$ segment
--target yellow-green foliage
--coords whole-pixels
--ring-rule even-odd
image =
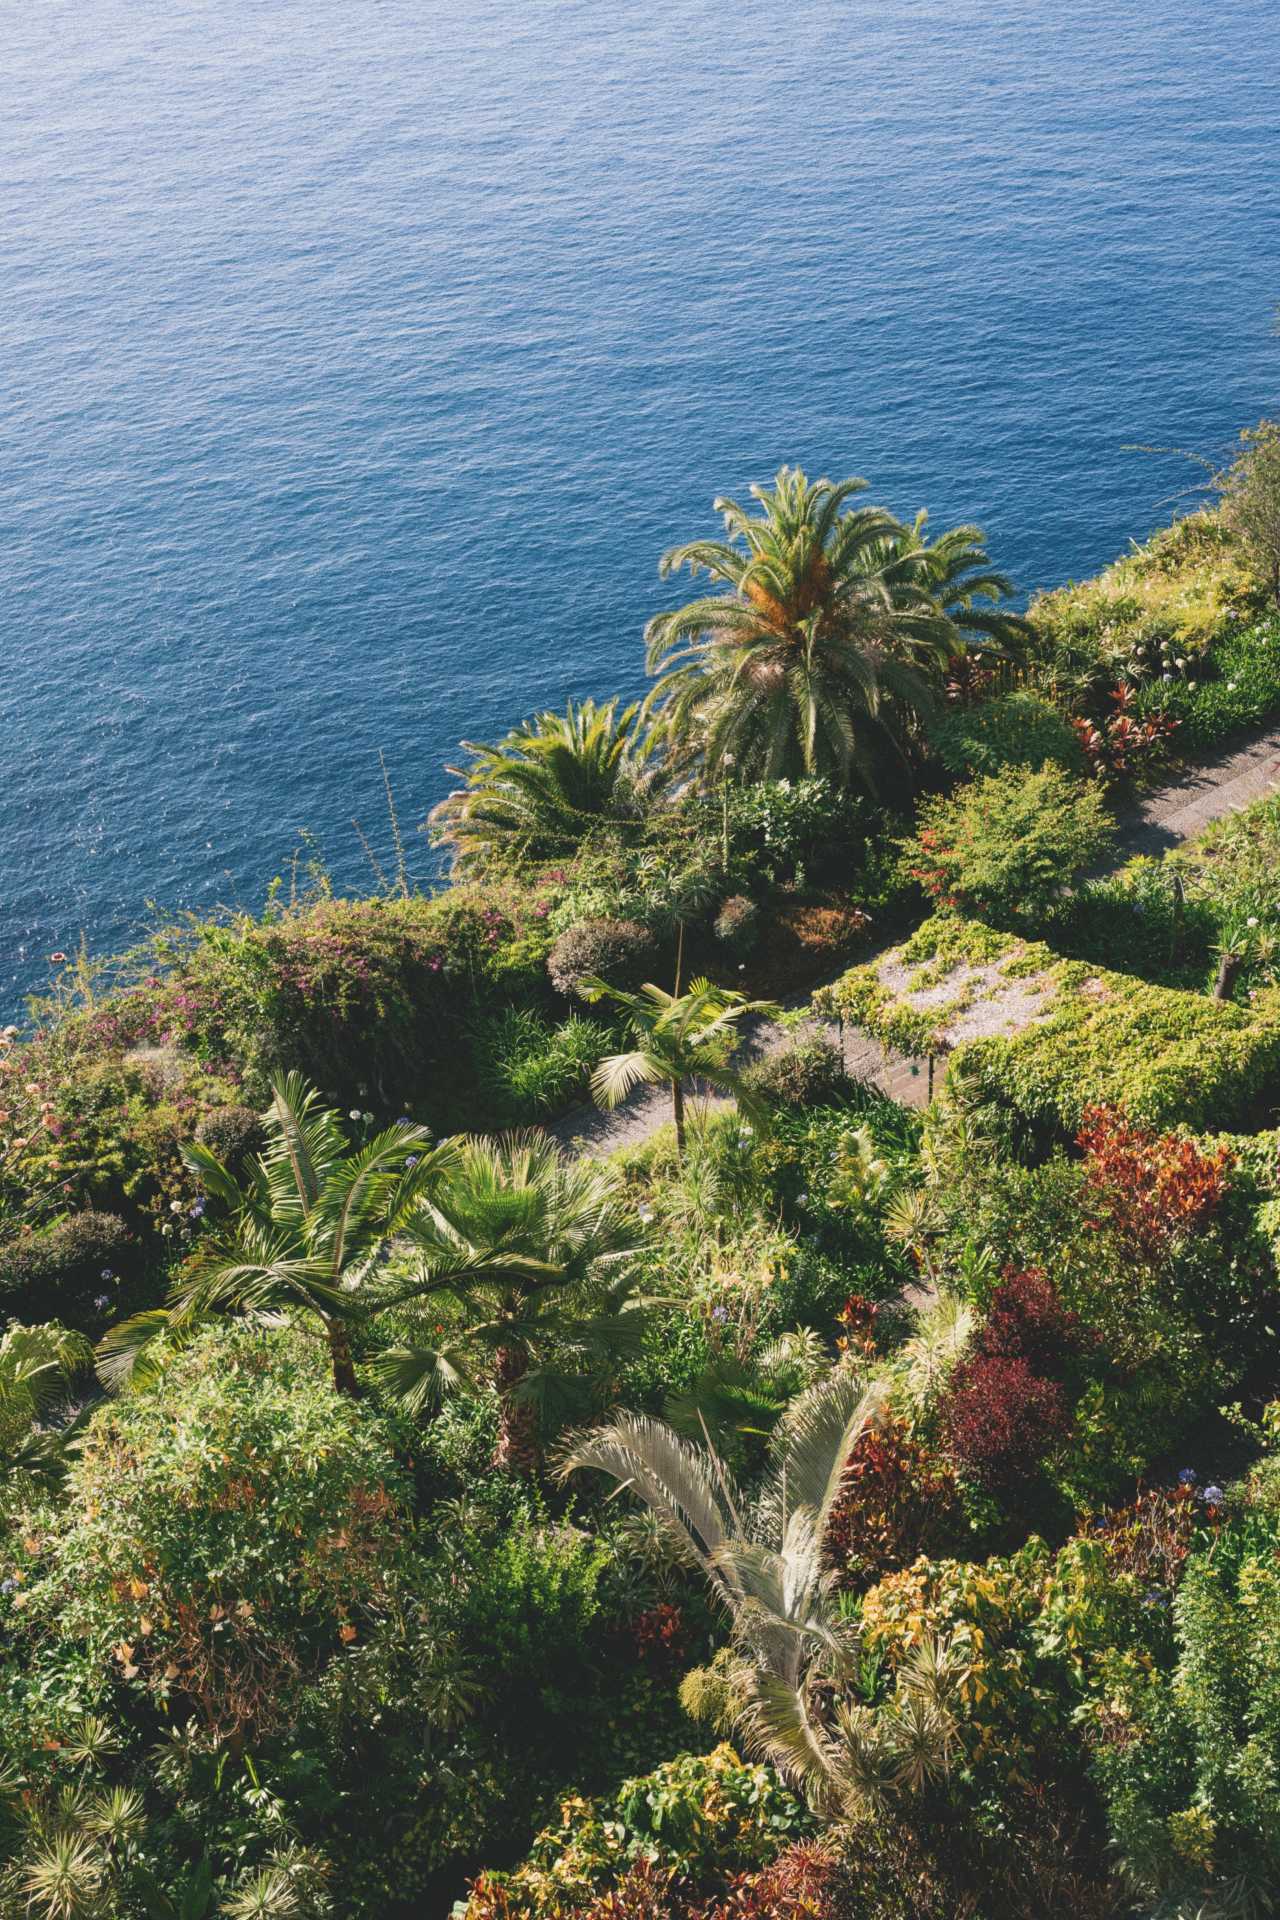
[[[813,1818],[769,1766],[743,1761],[732,1747],[723,1743],[708,1754],[683,1754],[641,1777],[624,1782],[611,1803],[572,1795],[561,1801],[558,1818],[536,1835],[526,1861],[511,1875],[485,1876],[465,1910],[469,1920],[488,1920],[499,1913],[511,1920],[558,1920],[583,1911],[594,1895],[642,1858],[665,1870],[678,1869],[693,1887],[709,1887],[724,1877],[764,1865],[791,1840],[812,1832]],[[496,1890],[503,1896],[500,1907],[492,1898]]]
[[[1044,1543],[1034,1536],[1022,1550],[1007,1560],[991,1559],[984,1563],[918,1559],[910,1568],[890,1575],[867,1592],[862,1602],[862,1624],[868,1649],[877,1654],[894,1674],[932,1637],[941,1637],[964,1667],[959,1693],[958,1736],[968,1767],[988,1767],[1012,1783],[1028,1782],[1034,1773],[1036,1743],[1052,1731],[1056,1716],[1055,1701],[1037,1669],[1031,1631],[1037,1622],[1052,1561]]]
[[[1012,1105],[1033,1121],[1075,1127],[1085,1107],[1096,1104],[1120,1105],[1131,1117],[1159,1127],[1179,1126],[1201,1131],[1249,1126],[1265,1096],[1280,1083],[1280,999],[1270,993],[1248,1010],[1201,995],[1155,986],[1126,975],[1092,971],[1086,980],[1061,988],[1045,1020],[1007,1039],[984,1039],[957,1050],[956,1060],[970,1073],[979,1092]]]
[[[1280,1084],[1280,993],[1262,991],[1248,1008],[1058,958],[1043,944],[1022,942],[943,914],[925,923],[902,950],[903,961],[920,963],[907,991],[941,982],[956,972],[956,994],[921,1011],[885,987],[873,966],[855,968],[825,992],[824,1005],[901,1051],[915,1055],[948,1051],[948,1025],[985,990],[971,972],[977,965],[998,966],[1000,978],[984,988],[997,993],[1016,978],[1036,976],[1045,981],[1044,1011],[1033,1024],[1010,1036],[972,1040],[955,1048],[953,1058],[980,1096],[1014,1108],[1036,1124],[1074,1129],[1085,1106],[1112,1103],[1149,1124],[1207,1131],[1249,1127],[1263,1098]]]
[[[1184,655],[1199,655],[1228,630],[1232,616],[1252,616],[1261,609],[1263,594],[1238,545],[1218,515],[1205,511],[1176,522],[1093,578],[1038,597],[1032,604],[1029,616],[1052,645],[1071,647],[1085,645],[1113,659],[1119,673],[1154,643],[1170,642]]]

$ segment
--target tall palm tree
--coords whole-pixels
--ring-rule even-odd
[[[563,1155],[545,1134],[467,1139],[435,1187],[414,1228],[416,1271],[390,1282],[379,1293],[379,1306],[400,1308],[409,1339],[374,1362],[386,1384],[415,1410],[433,1403],[447,1386],[463,1384],[478,1367],[495,1386],[498,1398],[497,1465],[531,1473],[539,1458],[541,1408],[635,1346],[643,1329],[632,1269],[644,1235],[618,1176],[609,1169]]]
[[[397,1123],[361,1144],[352,1145],[336,1111],[324,1108],[319,1093],[296,1072],[274,1082],[266,1150],[240,1182],[208,1148],[193,1144],[182,1149],[189,1167],[227,1211],[225,1221],[200,1244],[180,1272],[165,1310],[136,1316],[110,1332],[100,1347],[100,1372],[107,1384],[120,1385],[132,1375],[144,1350],[164,1331],[178,1332],[221,1312],[298,1311],[318,1322],[329,1348],[335,1389],[350,1395],[359,1391],[348,1334],[351,1324],[369,1316],[368,1284],[380,1252],[414,1224],[429,1191],[455,1157],[452,1142],[433,1145],[425,1128]]]
[[[56,1478],[62,1467],[66,1431],[42,1431],[41,1418],[75,1376],[92,1365],[92,1348],[84,1336],[52,1322],[28,1326],[13,1323],[0,1338],[0,1471],[5,1495],[9,1496]]]
[[[569,701],[565,713],[543,712],[520,724],[495,745],[462,742],[472,758],[468,767],[448,769],[466,783],[437,805],[428,822],[436,839],[452,846],[460,865],[478,865],[495,852],[506,858],[552,859],[572,855],[592,829],[604,823],[624,825],[640,818],[648,778],[646,745],[635,704],[618,711],[617,700],[602,704]]]
[[[883,1411],[888,1386],[840,1366],[795,1401],[772,1438],[770,1465],[759,1494],[749,1502],[712,1448],[693,1446],[657,1420],[627,1413],[570,1444],[559,1466],[561,1477],[585,1467],[603,1472],[646,1503],[682,1554],[701,1571],[730,1618],[738,1658],[731,1677],[735,1717],[749,1744],[804,1789],[828,1818],[863,1813],[893,1785],[914,1785],[946,1768],[956,1730],[948,1699],[959,1676],[945,1649],[930,1649],[919,1669],[907,1668],[892,1706],[875,1716],[839,1702],[858,1666],[857,1632],[841,1612],[824,1556],[826,1534],[854,1447]]]
[[[705,978],[695,979],[683,994],[674,994],[648,983],[636,993],[624,992],[593,976],[580,983],[579,991],[589,1002],[607,998],[622,1011],[634,1044],[629,1051],[602,1059],[592,1075],[592,1091],[599,1104],[610,1109],[621,1103],[637,1085],[667,1085],[671,1088],[678,1157],[683,1158],[686,1144],[685,1083],[695,1078],[714,1091],[736,1098],[743,1109],[757,1116],[761,1111],[730,1061],[741,1021],[748,1016],[774,1017],[780,1009],[772,1002],[749,1000],[739,993],[717,987]]]
[[[924,566],[897,566],[894,542],[906,532],[883,508],[847,506],[868,484],[860,479],[810,482],[801,470],[783,467],[770,488],[752,487],[758,515],[727,499],[717,499],[729,539],[697,541],[667,552],[659,565],[664,576],[683,568],[707,574],[721,589],[651,621],[646,634],[649,670],[659,678],[645,705],[677,753],[699,761],[712,778],[734,765],[736,777],[795,777],[813,773],[872,782],[872,753],[886,741],[899,748],[905,719],[930,709],[941,672],[962,646],[961,637],[934,595]]]

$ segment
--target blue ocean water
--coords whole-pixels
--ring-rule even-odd
[[[999,560],[1026,589],[1087,573],[1166,516],[1197,470],[1175,456],[1124,452],[1135,441],[1215,453],[1280,398],[1280,89],[1280,11],[1271,0],[1074,0],[858,0],[523,0],[43,0],[7,10],[0,68],[0,724],[0,1003],[46,977],[51,949],[113,950],[160,905],[255,904],[310,829],[341,885],[370,878],[352,815],[389,858],[378,749],[410,824],[446,789],[450,749],[568,695],[640,687],[643,622],[673,596],[654,568],[663,546],[713,527],[710,502],[797,460],[812,472],[865,474],[892,508],[982,521]],[[409,835],[415,872],[434,866],[424,837]]]

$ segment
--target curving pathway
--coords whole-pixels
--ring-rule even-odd
[[[1157,857],[1196,835],[1212,821],[1242,809],[1280,788],[1280,726],[1272,725],[1243,744],[1189,770],[1136,805],[1119,828],[1117,855],[1106,871],[1139,854]],[[670,1096],[662,1089],[640,1089],[611,1114],[589,1106],[575,1108],[547,1128],[562,1144],[584,1153],[600,1154],[639,1144],[670,1119]],[[846,1071],[871,1082],[897,1102],[922,1107],[928,1096],[926,1064],[887,1051],[866,1034],[843,1028],[840,1037]],[[797,1028],[762,1021],[747,1033],[745,1056],[754,1060],[776,1052],[796,1037]],[[799,1029],[836,1035],[835,1024],[815,1015]],[[790,1012],[808,1006],[809,996],[802,993],[783,1003]],[[712,1100],[712,1107],[729,1104]]]

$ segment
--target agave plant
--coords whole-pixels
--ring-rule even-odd
[[[623,827],[640,819],[652,773],[649,744],[638,721],[638,707],[570,701],[564,714],[543,711],[515,728],[495,745],[462,742],[472,759],[467,767],[448,769],[465,783],[433,809],[429,824],[435,838],[453,847],[457,863],[476,867],[496,853],[507,859],[550,859],[571,856],[593,829],[605,823]]]
[[[186,1163],[225,1210],[225,1220],[197,1248],[180,1272],[166,1308],[136,1316],[111,1331],[99,1347],[99,1374],[111,1388],[142,1380],[163,1334],[179,1336],[217,1313],[292,1313],[317,1324],[328,1345],[335,1389],[349,1395],[359,1391],[350,1342],[351,1325],[369,1317],[373,1302],[365,1287],[384,1248],[415,1225],[430,1190],[456,1156],[452,1142],[432,1144],[430,1134],[416,1125],[396,1124],[358,1145],[350,1141],[339,1116],[299,1074],[289,1074],[274,1084],[266,1150],[241,1181],[208,1149],[195,1144],[184,1147]]]
[[[600,1106],[613,1109],[639,1085],[666,1085],[671,1089],[678,1156],[683,1159],[686,1143],[685,1085],[694,1078],[712,1091],[735,1098],[741,1109],[763,1122],[764,1112],[730,1062],[741,1021],[749,1017],[772,1018],[780,1010],[771,1002],[749,1000],[739,993],[717,987],[705,978],[695,979],[683,994],[674,994],[648,983],[637,993],[624,992],[595,977],[582,981],[579,992],[591,1002],[608,999],[623,1013],[634,1044],[629,1051],[604,1058],[592,1074],[592,1091]]]
[[[855,779],[875,785],[874,762],[886,743],[899,752],[906,723],[931,709],[943,671],[965,642],[936,593],[945,565],[899,551],[913,534],[881,507],[848,507],[868,483],[861,479],[811,482],[800,470],[783,467],[770,488],[752,487],[759,515],[726,498],[715,501],[729,538],[697,541],[667,552],[659,565],[664,576],[683,568],[706,574],[721,589],[650,621],[646,636],[650,672],[659,677],[645,705],[674,749],[717,779],[733,765],[736,778],[773,778],[823,774],[843,784]]]

